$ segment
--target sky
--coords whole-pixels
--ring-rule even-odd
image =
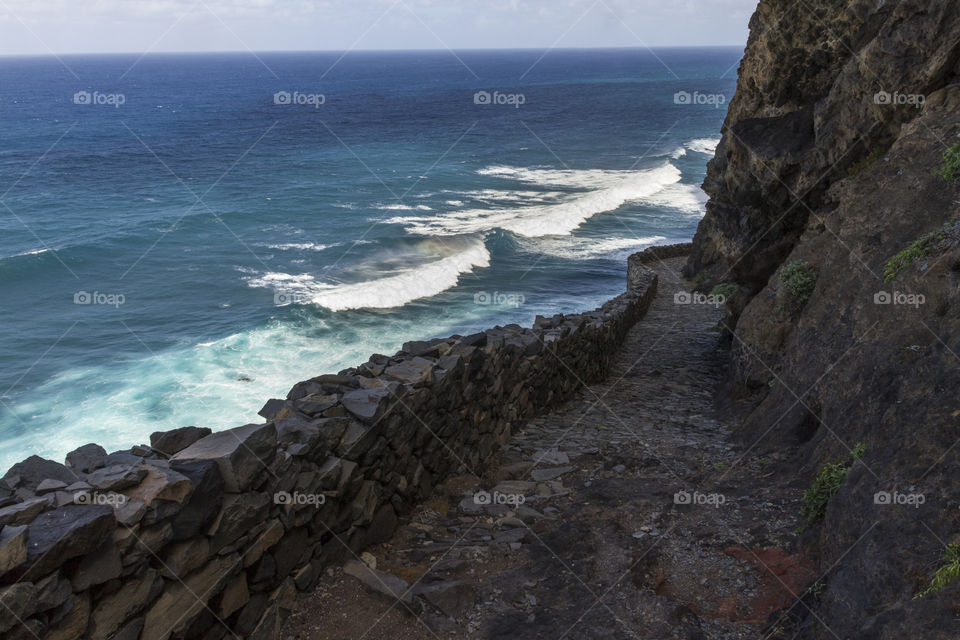
[[[748,22],[758,0],[0,0],[0,55],[145,52],[262,51],[586,47],[642,47],[746,44]]]

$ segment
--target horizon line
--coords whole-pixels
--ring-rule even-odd
[[[0,58],[54,58],[68,56],[112,56],[135,55],[143,56],[158,55],[218,55],[227,54],[266,55],[270,54],[317,53],[345,54],[352,53],[400,53],[423,52],[461,52],[524,51],[605,50],[647,50],[724,48],[747,47],[743,44],[706,44],[684,45],[632,46],[610,46],[596,45],[553,47],[481,47],[447,48],[443,47],[429,48],[339,49],[270,49],[254,50],[250,49],[146,51],[92,51],[70,52],[20,53],[0,53]]]

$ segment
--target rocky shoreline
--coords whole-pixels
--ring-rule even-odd
[[[269,400],[260,413],[267,421],[215,433],[194,426],[152,435],[150,444],[110,454],[94,443],[70,452],[64,464],[33,456],[13,466],[0,480],[0,630],[4,638],[163,640],[168,638],[275,637],[298,592],[311,589],[325,567],[391,537],[400,516],[429,496],[435,486],[464,469],[482,468],[520,425],[570,397],[581,385],[602,379],[627,331],[645,314],[657,290],[657,275],[642,263],[661,259],[667,249],[659,248],[631,258],[626,292],[591,312],[537,318],[531,329],[509,324],[472,335],[408,343],[393,357],[375,355],[358,367],[297,383],[285,399]]]

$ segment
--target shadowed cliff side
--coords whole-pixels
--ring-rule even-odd
[[[960,424],[960,183],[950,169],[960,154],[960,5],[951,1],[762,0],[751,22],[751,35],[720,143],[703,186],[711,198],[684,271],[705,291],[725,282],[733,295],[725,322],[731,344],[731,372],[726,402],[742,422],[737,432],[746,446],[793,451],[795,473],[813,482],[828,462],[851,467],[820,495],[828,499],[825,511],[814,509],[801,542],[819,557],[823,587],[793,607],[784,637],[896,638],[957,638],[960,630],[957,612],[960,580],[919,598],[960,538],[960,511],[957,504]],[[866,451],[858,461],[848,462],[860,442]]]

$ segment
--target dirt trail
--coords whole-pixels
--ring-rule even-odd
[[[660,290],[647,316],[632,329],[605,382],[588,386],[559,410],[531,421],[504,449],[498,462],[483,477],[459,476],[447,482],[401,526],[391,541],[363,556],[386,574],[373,575],[355,560],[344,569],[329,569],[314,592],[302,596],[284,631],[284,639],[529,638],[745,638],[778,637],[762,631],[771,613],[789,606],[814,580],[808,563],[794,553],[794,529],[800,522],[800,487],[784,485],[773,471],[778,460],[760,459],[730,442],[728,427],[716,419],[713,397],[724,372],[716,327],[723,310],[707,304],[679,304],[674,297],[686,287],[678,276],[683,257],[658,264]],[[375,592],[393,584],[403,600]]]

